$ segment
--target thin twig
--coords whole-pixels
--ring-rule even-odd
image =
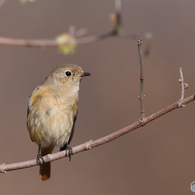
[[[195,94],[194,94],[182,100],[180,100],[173,104],[168,106],[157,112],[145,118],[144,122],[139,121],[139,120],[130,125],[119,130],[106,136],[93,141],[90,141],[72,148],[73,152],[73,154],[78,154],[76,153],[82,152],[107,143],[127,133],[131,132],[136,129],[147,124],[148,123],[178,108],[180,108],[180,104],[185,105],[195,100]],[[2,173],[6,173],[7,171],[11,171],[21,169],[37,166],[36,159],[32,160],[17,163],[9,164],[4,164],[0,165],[0,172]],[[44,161],[47,162],[51,162],[65,157],[66,151],[61,151],[63,152],[59,152],[52,154],[47,155],[43,157]]]
[[[183,100],[184,98],[184,93],[185,87],[183,74],[182,67],[179,68],[180,73],[181,85],[181,96],[180,100]]]
[[[95,42],[100,41],[105,39],[110,38],[114,36],[112,32],[108,32],[110,33],[106,33],[98,35],[94,35],[86,37],[81,37],[83,38],[76,39],[76,44],[78,45],[82,44],[86,44]]]
[[[145,114],[144,105],[144,101],[143,103],[145,96],[143,93],[144,87],[144,76],[143,65],[142,52],[141,47],[143,40],[142,42],[142,38],[139,38],[141,39],[137,41],[138,49],[140,64],[140,94],[139,98],[140,102],[140,119],[139,119],[142,123],[144,120]]]

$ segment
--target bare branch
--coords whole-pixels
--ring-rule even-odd
[[[179,68],[180,73],[181,85],[181,96],[180,100],[183,100],[184,98],[184,88],[185,90],[184,83],[184,79],[183,74],[182,67]]]
[[[62,44],[68,44],[72,42],[68,40],[63,42],[64,43],[58,43],[56,40],[52,39],[35,40],[25,39],[17,39],[2,37],[0,37],[0,45],[19,46],[34,47],[38,47],[43,48],[49,46],[58,46]],[[78,38],[76,40],[76,44],[78,45],[91,43],[99,41],[115,36],[112,32],[108,32],[110,33],[106,33],[99,35],[95,35],[86,37]],[[134,34],[123,33],[119,33],[119,37],[126,37],[133,39],[137,39],[138,35]],[[78,35],[81,36],[81,34]],[[86,32],[85,30],[84,32]]]
[[[143,63],[142,54],[141,47],[143,40],[142,42],[142,38],[139,38],[141,39],[137,41],[138,49],[140,64],[140,94],[139,98],[140,102],[140,119],[139,119],[142,123],[144,120],[145,114],[144,105],[143,100],[144,102],[145,95],[143,94],[144,86],[144,76],[143,67]]]
[[[127,133],[131,132],[136,129],[143,126],[152,121],[178,108],[180,108],[180,104],[185,105],[195,100],[195,94],[192,95],[182,100],[177,101],[176,103],[172,104],[153,114],[148,117],[147,116],[143,122],[142,122],[138,120],[132,124],[117,131],[108,135],[93,141],[90,141],[74,147],[72,149],[74,154],[85,151],[104,144],[109,142]],[[21,169],[37,166],[36,161],[36,159],[32,160],[17,163],[9,164],[4,164],[0,165],[0,172],[2,173],[6,173],[7,171],[11,171]],[[50,162],[63,158],[65,158],[65,151],[47,155],[43,157],[45,162]]]
[[[105,39],[110,38],[114,36],[112,32],[108,32],[110,33],[106,33],[98,35],[94,35],[90,36],[77,39],[76,40],[76,44],[78,45],[82,44],[86,44],[95,42],[100,41]]]

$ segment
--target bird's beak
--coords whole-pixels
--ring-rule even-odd
[[[91,74],[87,72],[83,72],[80,76],[81,77],[90,76]]]

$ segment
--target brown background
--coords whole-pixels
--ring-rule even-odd
[[[71,145],[75,146],[84,142],[104,136],[137,120],[139,116],[139,102],[137,98],[139,94],[139,64],[136,41],[117,38],[112,38],[100,42],[79,46],[75,55],[65,56],[58,53],[56,48],[48,48],[44,49],[19,47],[1,46],[0,51],[0,152],[0,163],[10,163],[33,159],[36,157],[37,147],[30,139],[26,127],[26,108],[27,100],[31,92],[47,75],[55,66],[65,63],[72,63],[80,65],[84,70],[92,73],[91,77],[83,79],[81,86],[78,118],[75,135]],[[40,194],[91,194],[95,195],[102,194],[129,194],[138,195],[143,194],[147,195],[156,194],[193,194],[190,190],[190,183],[195,180],[195,127],[194,112],[195,106],[194,102],[185,107],[170,113],[135,131],[107,144],[89,151],[74,155],[70,163],[67,158],[52,162],[52,178],[44,183],[38,180],[38,167],[15,171],[0,175],[0,194],[6,195],[11,194],[29,195]],[[145,91],[146,97],[145,101],[146,115],[149,115],[174,102],[180,98],[180,87],[178,83],[179,73],[178,69],[182,66],[184,71],[185,81],[189,84],[189,88],[186,92],[186,97],[194,93],[195,81],[195,68],[194,64],[195,42],[194,38],[195,30],[195,0],[183,0],[168,1],[144,0],[136,1],[122,0],[122,8],[125,30],[130,33],[142,33],[150,31],[155,35],[150,57],[144,58],[145,82]],[[68,31],[69,26],[73,24],[79,29],[86,26],[89,31],[88,35],[101,34],[110,30],[109,14],[114,10],[114,1],[94,0],[89,1],[85,0],[76,1],[64,0],[38,0],[34,3],[27,3],[23,5],[18,1],[7,0],[0,11],[0,35],[5,37],[34,39],[53,38],[62,33]]]

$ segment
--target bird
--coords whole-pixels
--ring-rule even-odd
[[[79,89],[81,78],[86,76],[90,76],[91,74],[87,72],[84,72],[82,68],[76,65],[70,64],[66,64],[64,65],[58,66],[52,70],[42,83],[37,87],[34,90],[31,94],[28,100],[27,109],[27,127],[31,140],[38,145],[38,152],[36,160],[37,164],[40,165],[39,172],[39,178],[41,181],[45,181],[50,178],[51,173],[51,167],[50,162],[45,163],[42,157],[48,154],[51,154],[55,146],[60,147],[60,151],[63,150],[69,150],[69,161],[71,157],[71,148],[69,145],[73,137],[74,131],[78,110]],[[42,164],[40,159],[42,159]]]

